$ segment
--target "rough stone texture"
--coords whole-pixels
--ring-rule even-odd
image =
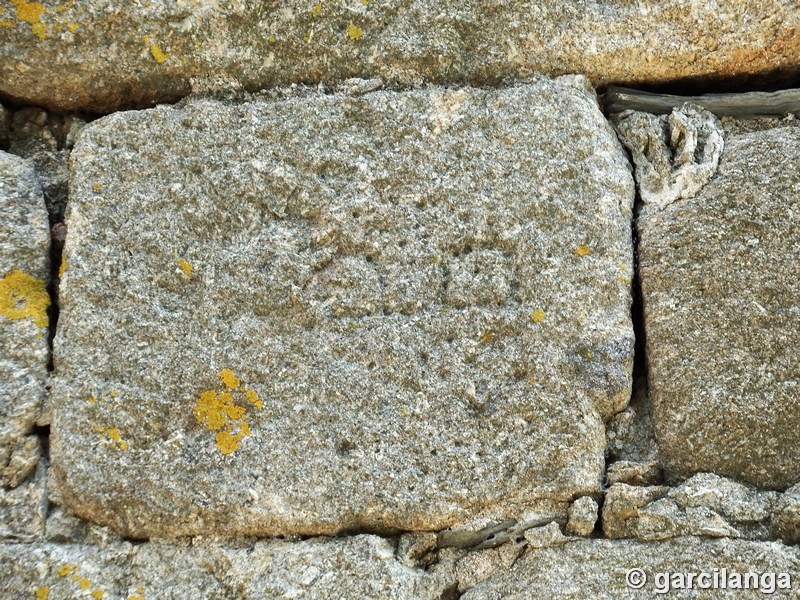
[[[720,123],[714,115],[700,107],[687,104],[673,110],[670,114],[661,116],[629,110],[614,115],[613,119],[622,140],[630,151],[636,168],[635,174],[640,196],[645,204],[661,209],[677,200],[694,197],[708,182],[716,172],[724,144]]]
[[[661,540],[679,536],[742,537],[750,539],[768,539],[772,537],[770,525],[774,507],[781,497],[777,492],[763,492],[712,474],[699,474],[673,489],[661,487],[637,488],[622,484],[613,485],[607,493],[603,513],[603,525],[605,534],[612,539],[630,537],[646,540]]]
[[[767,597],[796,598],[797,577],[800,572],[800,550],[775,543],[721,539],[679,538],[668,542],[650,543],[634,541],[586,540],[574,541],[563,545],[528,552],[516,562],[512,568],[481,583],[462,596],[462,600],[506,600],[528,598],[620,599],[649,597],[659,590],[656,578],[658,573],[709,573],[711,583],[716,572],[719,580],[723,578],[730,583],[733,573],[788,573],[795,590],[778,589],[778,577],[773,580],[774,594],[766,597],[762,589],[769,589],[769,579],[765,580],[766,587],[758,590],[726,589],[699,589],[696,579],[692,590],[673,588],[668,597],[691,598],[760,598]],[[648,582],[640,589],[633,589],[626,584],[626,573],[635,567],[644,570]]]
[[[35,108],[26,108],[13,112],[9,120],[8,145],[8,152],[30,159],[34,165],[44,196],[49,216],[54,223],[63,221],[67,198],[69,152],[80,129],[86,123],[81,119],[73,116],[63,117]]]
[[[656,461],[637,462],[635,461],[618,461],[609,465],[606,474],[606,482],[609,486],[618,483],[625,483],[631,485],[640,485],[645,486],[658,484],[662,478],[662,472],[660,464]]]
[[[772,524],[773,532],[775,536],[791,544],[800,544],[800,483],[789,489],[782,495],[776,501],[773,513]]]
[[[613,416],[609,422],[606,429],[608,457],[610,461],[625,461],[643,463],[658,462],[658,448],[654,434],[651,414],[652,410],[651,401],[647,392],[646,378],[639,376],[634,379],[633,394],[628,407]]]
[[[46,309],[50,302],[45,287],[49,272],[49,231],[46,211],[37,179],[30,162],[0,151],[0,488],[18,485],[30,474],[36,464],[35,458],[38,441],[27,436],[32,430],[45,393],[48,355]]]
[[[12,488],[0,487],[0,540],[9,540],[30,541],[40,537],[44,532],[46,510],[47,506],[45,485],[46,477],[46,468],[42,464],[35,474]]]
[[[0,150],[7,151],[8,141],[8,133],[10,117],[10,112],[4,106],[0,105]]]
[[[182,546],[154,542],[138,545],[118,541],[103,547],[80,544],[0,544],[0,593],[4,598],[35,597],[37,590],[49,590],[48,600],[71,599],[77,597],[96,598],[97,590],[102,591],[103,600],[146,598],[248,599],[271,598],[368,598],[439,599],[448,585],[444,578],[404,566],[396,560],[392,546],[385,540],[371,535],[340,539],[314,539],[292,542],[260,542],[229,547],[204,541]]]
[[[565,502],[601,489],[605,420],[629,401],[633,343],[629,312],[631,263],[630,218],[634,188],[625,154],[582,78],[568,77],[499,90],[425,90],[405,93],[377,92],[357,97],[321,95],[231,106],[208,100],[110,116],[85,127],[73,152],[61,310],[56,346],[52,454],[56,489],[70,511],[129,535],[329,533],[355,528],[429,530],[517,518],[537,509],[561,519]]]
[[[639,249],[654,426],[667,476],[672,482],[705,470],[767,488],[784,489],[800,480],[800,396],[797,392],[800,376],[797,349],[800,339],[797,321],[800,311],[800,263],[796,260],[800,245],[800,129],[792,126],[728,137],[716,176],[693,198],[678,201],[662,210],[649,210],[639,219],[640,243]]]
[[[800,43],[796,34],[800,16],[795,0],[766,0],[756,3],[734,0],[712,4],[699,0],[684,0],[667,4],[653,0],[633,3],[550,0],[533,3],[513,1],[485,3],[383,0],[339,2],[292,1],[275,3],[205,0],[201,2],[153,0],[148,3],[96,1],[46,3],[39,13],[26,2],[0,4],[0,51],[1,93],[16,100],[60,110],[86,109],[101,112],[180,98],[199,85],[253,89],[290,83],[343,80],[349,77],[381,77],[401,85],[417,85],[424,81],[490,83],[540,72],[549,74],[586,73],[595,84],[645,82],[649,84],[701,77],[723,79],[770,75],[769,82],[797,74]]]
[[[598,506],[596,501],[587,495],[578,499],[570,506],[569,513],[569,519],[566,526],[567,532],[573,535],[582,536],[589,536],[593,532],[598,516]]]

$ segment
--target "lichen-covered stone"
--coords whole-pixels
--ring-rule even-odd
[[[656,543],[650,543],[627,540],[582,540],[528,552],[509,569],[477,585],[461,597],[465,600],[513,600],[527,598],[583,599],[587,598],[628,599],[665,595],[684,598],[708,598],[729,597],[758,598],[765,597],[796,598],[797,573],[800,569],[800,550],[775,543],[722,539],[716,540],[688,537]],[[757,590],[751,582],[748,590],[743,589],[743,574],[757,573]],[[637,582],[637,572],[627,579],[632,569],[642,569],[646,578],[638,588],[628,584]],[[708,588],[702,588],[698,578],[701,573],[707,573]],[[685,574],[695,574],[691,586]],[[722,590],[723,579],[727,588]],[[679,579],[671,579],[674,573]]]
[[[629,400],[633,341],[629,314],[631,263],[630,217],[634,188],[625,154],[582,78],[568,77],[498,90],[432,89],[400,93],[380,91],[359,96],[319,95],[234,105],[207,100],[109,116],[86,126],[73,152],[67,242],[56,348],[52,455],[56,489],[70,511],[130,535],[329,533],[356,528],[430,530],[517,518],[540,501],[559,504],[600,490],[604,465],[604,421]]]
[[[129,600],[143,598],[244,599],[279,598],[359,598],[438,599],[449,584],[445,578],[405,566],[398,562],[390,543],[374,536],[357,536],[343,539],[314,539],[292,542],[271,541],[224,546],[210,542],[196,541],[191,545],[174,545],[153,542],[135,545],[118,540],[103,547],[84,544],[65,544],[43,543],[21,544],[0,543],[0,595],[5,598],[38,598],[36,590],[47,590],[47,600],[66,600],[78,597]]]
[[[728,137],[716,174],[694,197],[676,201],[662,210],[648,210],[639,221],[640,261],[654,427],[667,477],[675,482],[702,470],[768,488],[783,489],[800,480],[800,367],[798,361],[800,298],[800,264],[797,259],[800,236],[800,128],[784,127]]]
[[[779,538],[790,544],[800,544],[800,483],[789,489],[776,500],[772,518],[772,532]]]
[[[96,113],[178,99],[199,86],[254,89],[297,82],[340,81],[351,77],[372,78],[378,76],[406,87],[424,82],[484,84],[534,74],[586,73],[596,85],[612,82],[652,84],[690,78],[769,78],[772,85],[780,72],[788,81],[797,72],[800,47],[796,33],[800,20],[796,6],[781,0],[706,2],[700,0],[624,2],[546,0],[534,3],[504,2],[478,3],[456,0],[444,4],[430,0],[353,0],[346,2],[291,0],[278,3],[220,1],[152,0],[148,3],[62,0],[42,3],[16,1],[0,4],[0,93],[18,102],[62,110],[88,109]]]
[[[25,438],[33,429],[44,397],[48,357],[48,309],[50,301],[46,288],[49,272],[49,226],[40,187],[31,164],[21,158],[0,151],[0,486],[9,487],[22,483],[35,465],[35,457],[31,462],[31,454],[38,446],[38,440]]]

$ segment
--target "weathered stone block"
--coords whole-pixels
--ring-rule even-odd
[[[654,426],[667,476],[673,482],[704,470],[769,488],[784,489],[800,480],[800,365],[797,353],[800,337],[797,321],[800,310],[800,264],[796,258],[800,244],[800,129],[786,127],[728,137],[716,174],[694,197],[678,200],[661,210],[650,206],[639,222],[641,273]]]
[[[520,558],[513,567],[479,584],[463,595],[463,599],[498,600],[545,597],[571,599],[596,598],[631,599],[672,593],[685,598],[713,598],[725,594],[754,598],[768,594],[783,598],[796,598],[796,579],[800,563],[800,550],[775,543],[723,539],[715,540],[688,537],[657,543],[647,543],[635,541],[583,540],[532,551]],[[747,573],[756,573],[756,582],[750,581],[746,589],[743,576]],[[708,588],[701,588],[700,573],[708,574],[701,582]],[[687,574],[695,575],[690,583]],[[635,569],[643,571],[630,573]]]
[[[707,2],[701,0],[618,2],[547,0],[531,3],[504,0],[492,3],[382,0],[338,2],[326,0],[285,0],[279,3],[153,0],[149,2],[65,1],[41,3],[16,0],[0,5],[2,40],[0,47],[0,93],[21,102],[61,110],[89,109],[95,113],[176,100],[198,86],[254,89],[297,82],[336,82],[351,77],[377,77],[405,86],[427,82],[487,84],[537,74],[586,73],[595,84],[668,82],[690,78],[766,78],[774,84],[780,72],[789,82],[798,70],[800,13],[795,2],[779,0]]]
[[[48,308],[51,301],[45,286],[49,276],[49,229],[46,210],[37,178],[30,163],[18,157],[0,151],[0,486],[9,487],[19,484],[30,472],[36,463],[35,456],[38,445],[36,438],[26,438],[33,428],[45,394],[48,356]]]
[[[498,90],[428,90],[359,96],[323,95],[238,105],[210,101],[111,115],[86,127],[73,151],[66,259],[56,346],[52,459],[56,486],[69,510],[130,535],[331,533],[354,528],[436,530],[478,519],[503,521],[546,500],[564,502],[599,490],[604,466],[604,420],[625,405],[630,393],[632,343],[629,282],[631,271],[630,212],[634,189],[625,155],[582,78],[563,78]]]

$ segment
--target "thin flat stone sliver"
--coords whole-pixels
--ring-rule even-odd
[[[712,94],[696,96],[684,96],[654,93],[623,87],[609,86],[604,97],[607,113],[617,113],[628,109],[659,114],[666,114],[688,102],[702,107],[718,116],[729,116],[741,118],[753,118],[761,116],[783,116],[790,113],[800,113],[800,89],[789,89],[772,92],[759,92]]]

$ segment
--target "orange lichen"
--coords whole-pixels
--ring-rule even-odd
[[[529,384],[531,385],[535,385],[536,383],[536,381],[532,376],[529,380]]]
[[[362,28],[356,25],[351,21],[350,22],[347,29],[347,33],[348,37],[352,40],[357,41],[362,37],[364,32]]]
[[[545,316],[545,313],[543,309],[539,308],[534,311],[529,315],[531,320],[535,323],[538,323],[544,320]]]
[[[240,385],[240,381],[230,369],[223,369],[218,375],[223,384],[230,389],[237,389]]]
[[[0,20],[0,27],[12,27],[14,26],[14,22],[8,19],[3,19],[5,20]]]
[[[587,245],[581,244],[576,247],[574,251],[576,255],[581,256],[585,256],[589,254],[590,254],[590,249]]]
[[[50,305],[50,299],[45,286],[45,282],[22,272],[18,270],[13,270],[0,280],[0,315],[16,320],[30,317],[38,327],[48,327],[48,322],[47,310]]]
[[[192,273],[193,269],[193,265],[188,261],[184,259],[178,259],[177,263],[180,268],[184,274],[188,277],[190,277]]]

